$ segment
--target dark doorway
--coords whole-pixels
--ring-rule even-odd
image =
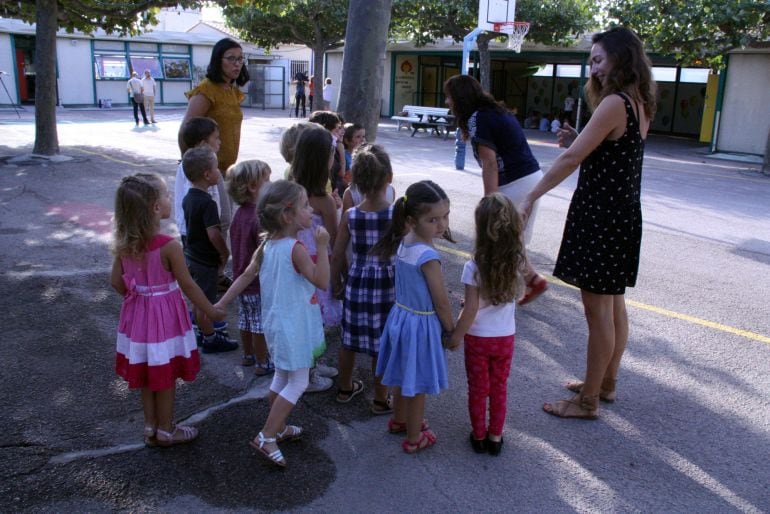
[[[34,66],[35,48],[35,38],[31,36],[23,36],[15,35],[14,38],[16,69],[19,87],[19,101],[23,104],[34,104],[36,75]]]

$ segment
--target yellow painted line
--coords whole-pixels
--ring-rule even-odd
[[[134,167],[146,167],[146,164],[140,164],[122,160],[114,158],[108,155],[102,153],[85,150],[77,148],[74,148],[74,150],[88,154],[99,156],[117,163],[128,165]]]
[[[675,319],[679,319],[690,323],[721,331],[767,344],[770,344],[770,337],[760,334],[689,315],[636,301],[634,300],[626,299],[627,305]],[[437,249],[449,254],[466,259],[470,259],[472,255],[467,252],[439,245],[434,245]],[[554,284],[571,288],[577,290],[578,288],[562,281],[555,277],[541,273],[548,282]]]

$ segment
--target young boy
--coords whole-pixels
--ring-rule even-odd
[[[199,146],[186,151],[182,160],[182,166],[186,177],[192,185],[183,199],[182,204],[187,231],[186,244],[184,250],[186,261],[191,275],[211,303],[216,302],[218,275],[229,259],[229,251],[221,231],[217,205],[208,192],[208,188],[217,184],[221,179],[216,154],[209,146]],[[197,324],[203,336],[202,349],[203,353],[210,353],[231,351],[238,348],[238,344],[215,331],[212,323],[203,312],[195,308],[195,315]]]
[[[180,136],[181,146],[186,149],[207,145],[216,153],[221,147],[220,132],[217,124],[213,119],[206,117],[193,117],[183,124],[180,130]],[[174,201],[175,220],[182,240],[182,246],[186,245],[187,230],[182,205],[182,201],[190,188],[191,184],[184,174],[184,168],[180,160],[176,173]],[[231,207],[226,195],[224,181],[220,180],[217,185],[207,190],[217,204],[220,221],[220,228],[225,241],[232,216]],[[213,323],[215,330],[229,340],[234,341],[229,337],[227,320]],[[221,291],[228,278],[222,271],[219,276],[218,291]],[[202,337],[193,316],[192,319],[199,345],[202,344]],[[223,195],[225,201],[221,200]]]

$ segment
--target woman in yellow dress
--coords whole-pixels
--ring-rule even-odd
[[[241,126],[243,115],[240,105],[246,95],[238,89],[250,80],[241,46],[233,39],[225,38],[216,43],[213,49],[206,77],[197,87],[185,94],[189,100],[187,110],[182,121],[182,126],[191,118],[201,116],[214,119],[219,126],[221,143],[220,149],[217,155],[220,169],[224,174],[230,166],[236,162],[239,150]],[[179,146],[182,153],[187,150],[180,136]]]

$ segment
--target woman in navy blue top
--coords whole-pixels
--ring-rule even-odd
[[[538,162],[533,155],[523,132],[515,116],[483,89],[477,80],[467,75],[459,75],[449,78],[444,85],[446,103],[454,115],[465,140],[471,142],[474,156],[481,167],[485,196],[498,191],[509,197],[517,208],[532,188],[539,182],[543,175]],[[527,259],[525,278],[527,285],[526,295],[518,302],[523,305],[533,300],[547,288],[547,281],[536,272]],[[530,242],[537,209],[536,203],[532,209],[524,235],[525,245]]]

